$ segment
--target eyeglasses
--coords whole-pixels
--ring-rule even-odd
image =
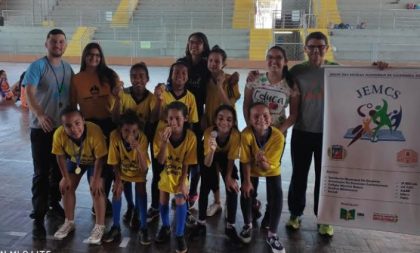
[[[307,49],[311,51],[315,51],[313,50],[317,49],[320,51],[321,51],[327,48],[327,45],[309,45],[305,47],[307,48]]]

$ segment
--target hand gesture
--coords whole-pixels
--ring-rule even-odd
[[[247,83],[251,83],[256,81],[259,75],[259,71],[257,70],[252,70],[254,71],[250,71],[248,74],[246,82],[247,80]]]
[[[238,193],[240,189],[238,184],[236,180],[230,176],[226,176],[225,180],[226,184],[226,187],[228,191],[233,191],[237,193]]]
[[[44,114],[41,115],[37,117],[39,123],[41,127],[45,133],[51,132],[53,129],[53,123],[52,119],[48,116]]]
[[[155,88],[154,90],[154,94],[159,101],[162,101],[163,99],[163,94],[165,90],[165,84],[161,83],[158,83]]]
[[[171,127],[167,127],[161,132],[160,136],[162,141],[166,143],[170,142],[169,141],[169,139],[172,133],[172,129]]]
[[[252,193],[254,189],[250,181],[246,180],[242,183],[242,184],[241,188],[243,193],[244,194],[245,198],[249,198],[251,197],[251,193]]]

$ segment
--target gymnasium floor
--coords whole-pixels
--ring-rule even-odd
[[[136,232],[132,231],[126,226],[122,225],[123,238],[121,242],[96,246],[91,246],[81,242],[90,234],[95,218],[90,214],[91,201],[86,180],[84,177],[77,191],[76,224],[76,232],[67,239],[60,241],[53,240],[52,235],[62,221],[51,219],[46,219],[46,224],[48,236],[46,242],[34,242],[31,237],[32,221],[28,216],[31,211],[31,193],[30,189],[33,170],[31,157],[28,124],[28,111],[24,110],[17,104],[2,101],[0,106],[0,252],[40,252],[45,251],[58,252],[175,252],[175,242],[173,238],[169,245],[159,245],[153,244],[147,247],[142,246],[137,242]],[[316,219],[312,211],[313,188],[314,176],[311,171],[307,195],[307,203],[301,229],[296,232],[288,232],[284,226],[289,216],[287,204],[287,194],[291,173],[290,150],[290,133],[282,163],[283,194],[283,211],[278,233],[287,253],[320,252],[356,252],[360,253],[375,252],[405,252],[416,253],[420,252],[420,236],[416,236],[367,230],[352,229],[341,227],[335,227],[335,236],[330,240],[320,237],[317,232]],[[214,217],[207,219],[207,237],[188,241],[189,252],[239,252],[243,253],[252,252],[270,252],[265,242],[265,231],[261,230],[256,226],[253,233],[253,240],[251,244],[246,246],[233,244],[224,237],[224,211]],[[9,84],[14,83],[29,64],[20,64],[0,63],[0,69],[5,69],[8,74]],[[149,69],[151,79],[149,83],[151,91],[156,83],[166,81],[168,73],[168,68],[153,68]],[[127,87],[129,85],[129,67],[113,66]],[[261,180],[259,190],[259,197],[265,204],[265,182]],[[243,222],[242,215],[238,205],[237,222],[237,230],[241,229]],[[241,76],[240,89],[242,93],[247,70],[238,70]],[[151,224],[150,232],[153,238],[159,227],[159,223]],[[244,121],[240,110],[239,128],[243,128]],[[73,66],[74,72],[78,72],[80,66]],[[112,222],[110,218],[106,221],[109,228]],[[241,110],[242,99],[236,107]],[[125,202],[121,212],[125,212]],[[149,172],[148,178],[150,183],[151,172]],[[222,198],[224,202],[224,195],[222,190]],[[231,73],[235,70],[226,70]]]

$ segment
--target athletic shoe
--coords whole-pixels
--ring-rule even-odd
[[[61,240],[65,238],[72,232],[75,230],[75,226],[74,222],[70,222],[67,220],[66,220],[55,233],[54,236],[55,239]]]
[[[221,205],[217,203],[215,203],[211,204],[207,209],[207,212],[206,213],[208,217],[214,216],[217,213],[221,211],[222,211],[222,207]]]
[[[124,215],[123,216],[123,222],[127,223],[128,224],[130,223],[133,215],[134,208],[132,206],[128,206],[126,211]]]
[[[147,246],[145,245],[150,245],[152,241],[151,240],[148,234],[148,230],[146,229],[141,229],[138,234],[140,243],[141,244]]]
[[[192,209],[195,204],[198,200],[199,198],[198,194],[193,194],[195,195],[190,195],[188,200],[189,204],[189,209]]]
[[[149,223],[155,220],[156,219],[158,220],[160,214],[159,209],[156,209],[152,207],[150,207],[147,212],[147,223]]]
[[[286,228],[288,228],[294,230],[298,230],[300,228],[301,222],[300,218],[296,216],[291,215],[287,223],[286,224]]]
[[[101,243],[102,238],[105,230],[105,225],[101,225],[95,224],[94,228],[92,230],[91,234],[88,238],[83,241],[84,243],[100,245]]]
[[[197,219],[190,213],[188,213],[186,219],[186,225],[189,229],[190,228],[194,227],[197,222]]]
[[[239,235],[239,237],[243,243],[247,244],[251,242],[252,236],[252,227],[248,225],[245,225]]]
[[[184,236],[177,236],[176,239],[177,243],[176,250],[177,253],[184,253],[188,251],[187,245],[185,240]]]
[[[158,243],[163,243],[169,241],[170,239],[171,232],[170,227],[166,227],[162,226],[159,231],[155,239],[155,242]]]
[[[272,237],[267,237],[266,241],[268,245],[269,245],[273,253],[285,253],[285,250],[283,246],[279,240],[277,236],[270,236]]]
[[[139,212],[137,208],[135,208],[132,215],[130,223],[130,228],[133,228],[131,229],[137,230],[139,228],[140,224],[139,216]]]
[[[121,231],[120,227],[116,226],[112,226],[110,230],[106,233],[103,236],[102,241],[107,243],[112,242],[118,241],[121,240]]]
[[[35,219],[33,223],[32,236],[33,239],[36,240],[45,240],[46,238],[46,230],[44,224],[44,219]]]
[[[234,226],[230,225],[231,226],[226,226],[225,231],[226,236],[231,240],[234,242],[240,242],[241,240],[241,239],[238,235],[236,230]]]
[[[320,224],[319,227],[318,231],[320,235],[324,236],[331,237],[333,236],[334,232],[333,226],[325,224]]]

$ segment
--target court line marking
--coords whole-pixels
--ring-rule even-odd
[[[27,233],[25,232],[21,232],[12,231],[4,233],[11,236],[23,237],[27,235]]]

